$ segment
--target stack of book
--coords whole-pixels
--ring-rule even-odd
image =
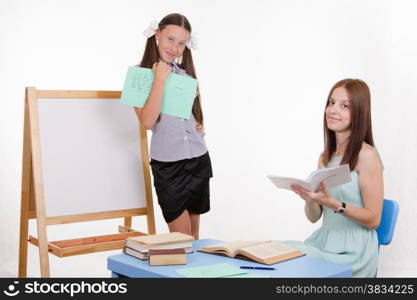
[[[193,236],[191,236],[177,232],[160,234],[130,237],[126,239],[123,251],[127,254],[140,259],[150,259],[150,265],[176,264],[185,264],[185,254],[193,252],[192,247]],[[149,257],[154,256],[156,257]]]

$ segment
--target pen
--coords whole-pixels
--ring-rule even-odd
[[[275,268],[271,267],[262,267],[246,266],[240,266],[240,269],[250,269],[265,270],[275,270]]]

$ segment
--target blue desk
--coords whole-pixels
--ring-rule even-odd
[[[125,254],[119,254],[108,257],[108,268],[112,273],[112,277],[151,278],[164,278],[183,277],[174,270],[178,269],[224,263],[239,266],[243,265],[254,266],[266,266],[254,262],[238,259],[234,259],[227,257],[199,252],[187,254],[187,265],[161,266],[149,266],[149,261],[135,258]],[[246,270],[248,273],[271,277],[351,277],[352,274],[350,266],[333,263],[318,259],[306,256],[296,258],[273,265],[277,270]],[[198,240],[193,242],[193,250],[195,251],[203,247],[220,243],[221,241],[209,239]]]

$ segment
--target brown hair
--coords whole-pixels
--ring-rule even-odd
[[[153,37],[148,38],[146,44],[145,49],[140,65],[142,67],[148,68],[152,68],[153,64],[158,61],[160,57],[157,46],[155,35],[151,36]],[[161,31],[168,25],[176,25],[181,27],[187,30],[191,34],[192,29],[190,24],[186,17],[177,13],[166,15],[159,23],[158,27]],[[189,48],[185,47],[182,57],[181,61],[178,65],[183,69],[185,69],[186,73],[196,79],[197,79],[191,51]],[[198,92],[193,104],[192,112],[197,122],[203,125],[203,115],[201,107],[200,96],[199,90],[197,89]]]
[[[372,146],[374,146],[372,131],[371,116],[371,100],[369,88],[364,81],[357,79],[344,79],[337,82],[331,89],[327,98],[326,107],[328,106],[330,98],[335,88],[344,87],[348,94],[350,102],[351,123],[350,127],[351,131],[351,135],[348,142],[342,159],[341,164],[347,164],[348,162],[351,171],[354,169],[358,161],[358,157],[363,143],[364,142]],[[322,158],[324,164],[326,167],[336,148],[336,143],[335,132],[331,130],[327,127],[326,117],[326,113],[324,113],[324,150]]]

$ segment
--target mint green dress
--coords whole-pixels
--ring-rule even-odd
[[[352,273],[353,277],[374,277],[376,273],[378,261],[378,240],[376,231],[369,229],[342,215],[335,213],[327,207],[323,207],[323,222],[322,226],[303,242],[297,241],[285,241],[284,243],[299,250],[309,256],[319,258],[337,263],[350,265],[352,268]],[[352,181],[346,184],[330,189],[331,195],[338,200],[357,207],[363,207],[360,190],[358,173],[352,170],[351,175]],[[339,166],[342,156],[333,156],[329,162],[329,167]]]

